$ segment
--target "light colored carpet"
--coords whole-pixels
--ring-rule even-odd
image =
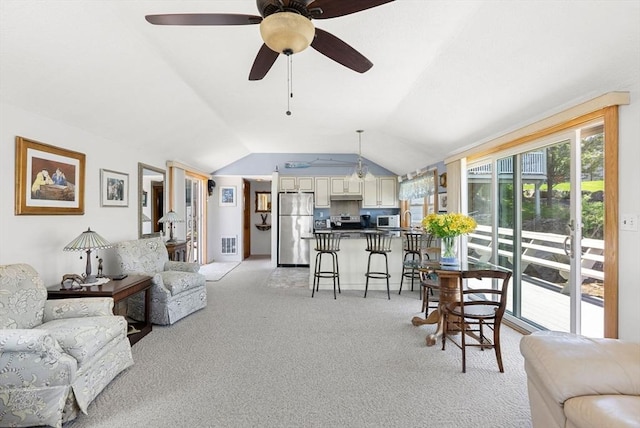
[[[287,268],[279,267],[274,269],[272,273],[270,274],[266,285],[270,287],[284,288],[297,287],[309,287],[309,277],[310,273],[309,268],[297,268],[289,267]]]
[[[201,266],[199,272],[205,276],[207,281],[219,281],[227,274],[239,265],[239,262],[213,262],[208,264]]]
[[[154,326],[153,331],[133,347],[135,365],[118,376],[88,408],[88,412],[63,428],[162,427],[475,427],[531,428],[523,360],[518,349],[521,335],[503,326],[503,356],[506,373],[500,374],[492,351],[468,350],[466,374],[461,373],[460,350],[450,345],[445,352],[438,347],[426,347],[424,340],[435,326],[414,327],[409,320],[421,310],[417,292],[394,293],[388,301],[385,293],[373,293],[365,299],[360,291],[345,290],[334,301],[332,291],[321,289],[313,299],[307,287],[272,287],[266,285],[273,272],[267,260],[248,260],[217,283],[208,283],[208,306],[171,326]]]

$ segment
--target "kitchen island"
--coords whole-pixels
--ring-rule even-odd
[[[340,250],[337,254],[340,274],[340,290],[359,290],[364,295],[367,267],[369,252],[366,251],[367,243],[364,230],[341,230]],[[387,232],[392,234],[391,251],[387,255],[390,278],[389,280],[391,292],[399,290],[402,271],[403,248],[401,230]],[[368,297],[377,297],[376,293],[371,294],[371,291],[384,290],[384,296],[386,300],[386,281],[382,279],[369,279]],[[314,249],[316,241],[312,241],[311,247],[310,262],[309,288],[312,288],[314,281],[314,265],[317,252]],[[371,271],[385,271],[384,257],[380,255],[374,255],[371,259]],[[321,279],[319,288],[320,292],[333,289],[333,281],[328,279]],[[323,257],[321,270],[331,270],[331,257]],[[410,290],[410,286],[404,285],[404,290]]]

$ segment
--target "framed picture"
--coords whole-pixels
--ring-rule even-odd
[[[219,206],[236,206],[236,186],[220,186],[220,197]]]
[[[441,193],[439,194],[438,195],[438,211],[442,212],[443,211],[447,212],[448,208],[448,204],[447,193]]]
[[[101,193],[101,206],[110,207],[127,207],[129,199],[129,174],[104,169],[100,169],[100,179],[101,185],[100,189]]]
[[[84,215],[85,154],[48,145],[21,137],[16,137],[15,198],[15,215]]]

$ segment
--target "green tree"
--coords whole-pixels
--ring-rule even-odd
[[[556,184],[568,181],[570,180],[570,142],[564,142],[546,148],[547,172],[547,187],[546,202],[547,206],[551,207],[553,203],[553,188]]]

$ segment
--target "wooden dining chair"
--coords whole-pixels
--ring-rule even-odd
[[[445,345],[448,339],[462,350],[462,372],[466,373],[466,348],[471,346],[494,349],[499,369],[502,374],[504,370],[501,354],[500,339],[500,327],[506,307],[508,286],[511,276],[511,272],[494,270],[480,270],[476,271],[462,271],[462,279],[459,283],[461,300],[444,306],[443,317],[444,325],[455,324],[458,328],[450,329],[442,336],[442,350],[445,350]],[[469,279],[497,281],[491,287],[479,288],[469,287]],[[491,340],[486,334],[486,327],[493,331],[493,337]],[[460,333],[460,344],[453,337],[456,333]],[[477,342],[467,343],[467,336],[474,338]]]
[[[440,285],[437,274],[433,272],[424,271],[420,271],[420,284],[422,288],[421,297],[422,295],[422,307],[421,312],[424,312],[425,320],[429,314],[429,309],[437,309],[438,305]],[[438,292],[437,296],[435,292]]]

